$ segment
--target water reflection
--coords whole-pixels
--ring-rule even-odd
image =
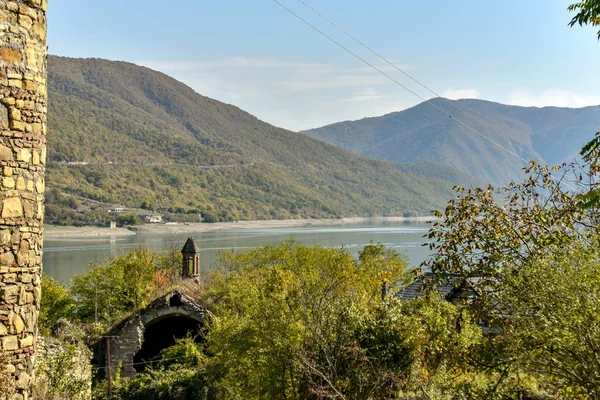
[[[201,248],[201,267],[205,269],[213,268],[218,250],[230,250],[239,251],[269,244],[279,243],[292,238],[301,244],[310,245],[318,244],[328,247],[339,247],[344,246],[354,255],[372,240],[385,245],[407,255],[410,263],[414,265],[420,264],[429,254],[428,248],[421,245],[427,241],[423,237],[430,225],[423,223],[394,223],[386,222],[381,224],[332,226],[291,228],[222,230],[191,234],[178,234],[142,235],[83,238],[46,239],[44,245],[44,272],[62,282],[67,282],[73,275],[88,270],[90,263],[100,263],[106,261],[109,257],[124,254],[136,247],[143,246],[155,251],[164,251],[174,244],[181,248],[188,236],[193,236]]]

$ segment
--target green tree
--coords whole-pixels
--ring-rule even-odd
[[[119,215],[116,219],[117,224],[120,226],[132,225],[136,225],[138,223],[138,219],[136,215],[131,213],[127,213],[129,214],[123,214]]]
[[[527,369],[547,376],[566,398],[600,398],[600,299],[600,249],[597,242],[590,245],[579,243],[556,246],[546,249],[545,255],[517,268],[507,268],[503,278],[504,289],[498,305],[506,314],[506,339],[512,342],[515,352],[510,355]]]
[[[338,394],[351,390],[348,385],[349,376],[358,368],[357,360],[366,360],[354,351],[358,346],[356,331],[364,315],[380,303],[381,267],[386,264],[407,265],[401,258],[384,263],[357,262],[346,250],[299,246],[291,241],[238,254],[226,252],[219,260],[221,272],[212,278],[207,300],[215,305],[215,317],[208,336],[209,352],[215,355],[209,369],[218,393],[227,398],[305,398],[319,393]],[[389,281],[399,280],[404,271],[400,268],[389,269]]]
[[[581,26],[585,25],[598,26],[600,25],[600,0],[585,0],[580,2],[572,4],[567,9],[572,12],[576,12],[576,15],[572,19],[569,24],[571,27],[578,23]],[[598,38],[600,41],[600,29],[598,32]]]
[[[560,391],[564,398],[598,398],[597,386],[600,370],[594,361],[599,347],[595,338],[600,300],[598,289],[598,210],[595,203],[590,203],[590,193],[597,189],[597,156],[591,153],[585,157],[586,165],[575,164],[552,168],[532,164],[523,184],[512,183],[498,191],[491,188],[470,190],[457,189],[459,195],[449,203],[439,222],[433,225],[429,234],[435,254],[424,264],[441,277],[452,273],[469,280],[479,294],[471,307],[498,332],[487,350],[487,358],[478,361],[491,371],[500,372],[507,377],[510,370],[517,374],[536,374],[548,386]]]
[[[44,274],[42,277],[42,295],[40,307],[39,320],[38,318],[41,333],[48,336],[51,330],[58,320],[62,318],[72,319],[74,310],[74,302],[69,290],[54,279]]]
[[[95,265],[87,272],[74,277],[71,292],[75,300],[75,311],[77,316],[84,321],[110,322],[126,313],[131,312],[146,305],[158,291],[163,290],[178,276],[180,266],[172,263],[175,258],[157,253],[141,248],[136,248],[126,255],[112,258],[105,264]]]
[[[478,278],[474,283],[480,294],[477,301],[487,305],[487,311],[494,312],[489,306],[495,303],[495,296],[501,293],[503,272],[506,267],[519,267],[541,256],[548,247],[592,240],[597,230],[599,216],[597,208],[583,208],[583,198],[581,194],[567,188],[582,187],[584,182],[591,187],[596,185],[596,172],[590,168],[573,164],[550,168],[532,162],[530,168],[526,169],[527,176],[523,183],[511,183],[505,188],[468,189],[456,188],[458,196],[449,202],[444,212],[437,212],[440,221],[433,224],[428,235],[434,256],[425,261],[424,266],[441,276],[452,274],[467,278]],[[578,182],[565,182],[570,176]]]

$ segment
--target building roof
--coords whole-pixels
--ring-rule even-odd
[[[189,237],[186,242],[182,250],[180,251],[183,253],[200,253],[200,248],[196,243],[193,237]]]
[[[418,276],[416,280],[398,292],[397,295],[400,299],[408,301],[424,296],[435,275],[429,271]],[[458,294],[459,291],[468,290],[467,286],[470,286],[467,280],[458,277],[454,275],[442,276],[440,282],[435,283],[435,287],[444,298],[449,301]]]

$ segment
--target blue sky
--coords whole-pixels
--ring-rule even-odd
[[[176,2],[149,0],[51,0],[48,13],[50,54],[75,57],[95,57],[134,62],[163,72],[189,85],[201,94],[239,107],[272,124],[295,130],[305,129],[343,120],[364,118],[401,110],[419,103],[419,99],[386,79],[290,15],[271,0],[180,0]],[[439,93],[451,98],[478,98],[516,105],[577,107],[600,104],[600,45],[593,28],[567,28],[571,15],[565,10],[573,0],[439,0],[417,1],[389,0],[304,0]],[[314,14],[296,0],[278,0],[377,66],[385,66],[382,62]],[[395,78],[428,99],[431,95],[399,73],[390,71]]]

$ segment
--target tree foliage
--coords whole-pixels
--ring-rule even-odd
[[[74,315],[74,301],[68,289],[52,278],[44,274],[42,277],[42,295],[40,307],[40,311],[38,321],[42,335],[48,335],[53,327],[61,318],[72,319]]]
[[[160,290],[164,289],[175,280],[180,271],[180,264],[177,258],[167,254],[154,253],[146,249],[138,248],[125,255],[112,258],[105,264],[95,265],[88,271],[75,277],[72,283],[71,292],[75,300],[75,312],[78,318],[84,321],[96,321],[106,323],[146,305]]]
[[[344,382],[356,368],[354,348],[357,344],[355,336],[362,315],[382,301],[380,291],[383,271],[393,281],[402,278],[406,264],[403,260],[375,245],[371,245],[360,254],[365,262],[358,262],[345,250],[301,246],[291,242],[249,251],[242,254],[227,253],[221,256],[220,263],[224,272],[214,277],[211,283],[212,290],[209,296],[215,304],[215,317],[208,339],[210,353],[215,355],[211,370],[219,377],[218,390],[227,398],[300,398],[304,395],[343,390]]]
[[[433,225],[429,234],[434,255],[423,264],[441,276],[453,274],[468,280],[479,294],[470,308],[497,332],[487,353],[493,356],[479,361],[492,370],[531,374],[535,372],[549,391],[559,391],[564,398],[598,398],[600,364],[596,363],[598,345],[597,336],[600,301],[598,274],[598,208],[594,196],[598,189],[598,153],[592,144],[583,149],[584,165],[576,163],[550,168],[532,163],[522,184],[510,183],[506,188],[466,190],[457,188],[458,195],[440,215],[441,221]]]
[[[585,25],[598,26],[600,25],[600,0],[585,0],[580,2],[572,4],[567,9],[572,12],[576,12],[576,15],[572,19],[569,24],[571,27],[578,23],[581,26]],[[600,29],[598,32],[598,38],[600,41]]]

